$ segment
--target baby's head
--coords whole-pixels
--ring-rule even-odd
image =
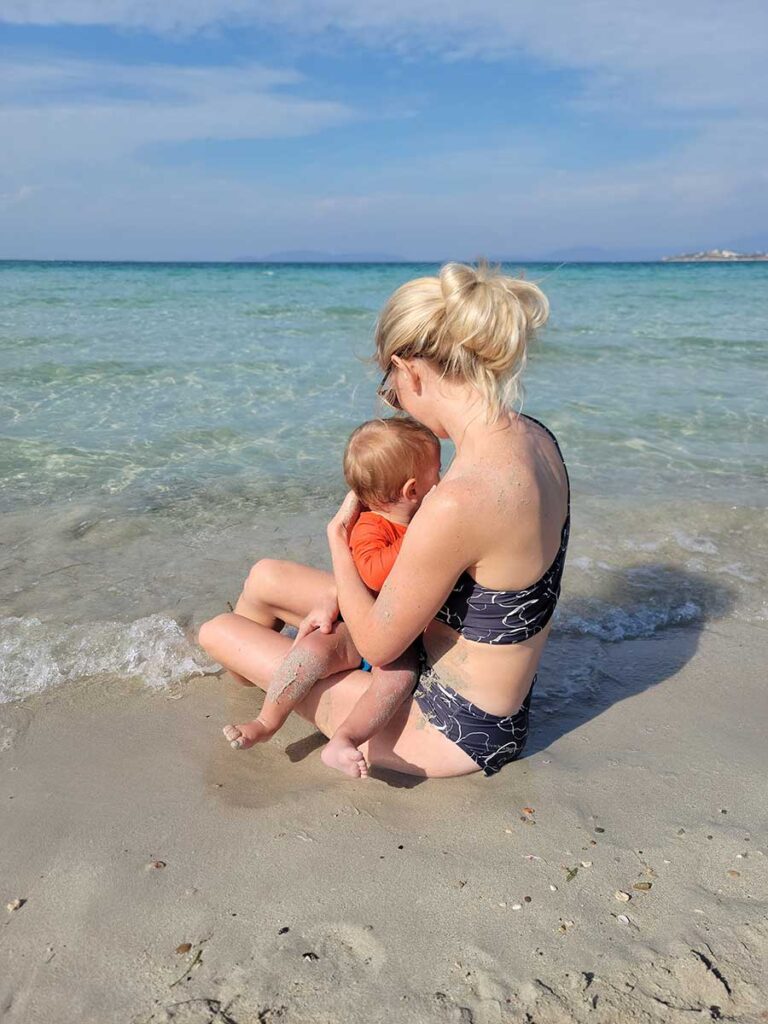
[[[350,437],[345,450],[343,462],[344,473],[347,483],[363,504],[373,511],[399,511],[411,518],[418,509],[424,497],[440,479],[440,442],[432,431],[415,420],[394,417],[367,421],[355,429]]]

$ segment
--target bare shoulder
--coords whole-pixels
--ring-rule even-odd
[[[459,467],[455,475],[442,481],[432,496],[439,497],[459,515],[465,517],[468,525],[480,525],[492,520],[500,509],[515,510],[529,504],[531,487],[535,484],[535,463],[529,452],[517,445],[506,445],[502,450],[489,452],[480,460]]]
[[[500,502],[499,488],[480,467],[470,466],[451,477],[443,479],[433,491],[425,497],[409,531],[417,527],[423,535],[442,540],[442,547],[453,547],[462,554],[464,564],[462,568],[475,563],[487,551],[489,535],[493,532]]]
[[[466,529],[476,520],[479,507],[482,503],[481,495],[485,489],[485,484],[480,473],[470,470],[442,480],[424,499],[417,515],[426,523],[432,524],[453,522],[460,530],[462,535],[466,535]]]

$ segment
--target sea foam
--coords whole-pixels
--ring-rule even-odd
[[[112,621],[71,625],[48,624],[34,617],[0,619],[0,703],[16,700],[68,682],[93,676],[111,675],[141,680],[148,687],[159,689],[192,676],[216,673],[219,668],[200,648],[190,642],[177,622],[167,616],[155,614],[127,623]]]
[[[568,633],[593,637],[608,642],[620,642],[626,640],[648,637],[666,628],[694,623],[703,619],[703,610],[695,601],[687,600],[663,606],[640,604],[634,607],[624,608],[607,606],[603,608],[596,607],[586,615],[569,612],[567,606],[556,613],[556,629]]]

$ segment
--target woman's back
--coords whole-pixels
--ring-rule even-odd
[[[534,419],[509,414],[482,441],[482,447],[464,447],[444,478],[463,507],[477,559],[465,572],[423,636],[427,655],[442,679],[484,710],[503,716],[515,711],[525,699],[549,630],[550,621],[558,599],[569,530],[569,481],[557,442],[547,428]]]

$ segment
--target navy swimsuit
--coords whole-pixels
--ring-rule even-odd
[[[553,614],[559,597],[570,528],[570,483],[563,459],[568,487],[568,509],[561,533],[560,545],[552,564],[538,581],[519,591],[500,591],[483,587],[464,571],[435,618],[450,626],[467,639],[482,643],[502,645],[526,641],[545,628]],[[503,766],[519,757],[527,739],[529,710],[535,675],[523,704],[512,716],[497,716],[484,711],[441,682],[421,645],[419,678],[413,697],[427,720],[468,754],[488,776],[498,772]],[[546,426],[532,417],[525,416],[544,429],[553,441],[561,458],[562,454],[556,439]]]

